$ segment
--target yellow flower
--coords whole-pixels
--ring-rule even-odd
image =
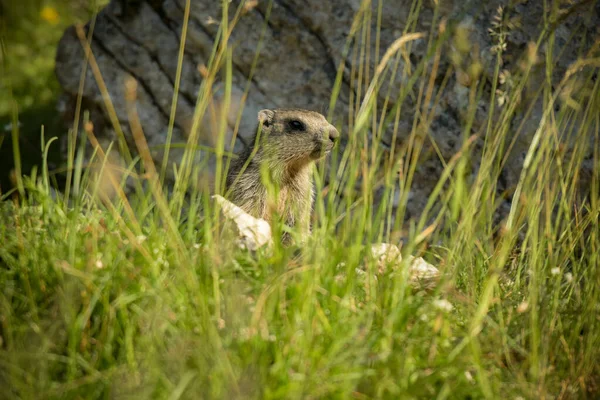
[[[59,15],[58,13],[53,7],[49,6],[44,6],[41,11],[40,14],[41,18],[47,22],[48,22],[52,24],[57,24],[59,20]]]

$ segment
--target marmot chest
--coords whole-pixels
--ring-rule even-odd
[[[274,213],[287,219],[293,216],[298,217],[298,214],[305,210],[312,198],[312,186],[308,175],[300,177],[291,182],[288,182],[280,187],[276,195],[267,209],[267,219],[270,221]]]

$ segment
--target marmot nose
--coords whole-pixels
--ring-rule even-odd
[[[332,126],[331,126],[328,131],[329,139],[334,143],[337,141],[340,135],[336,128]]]

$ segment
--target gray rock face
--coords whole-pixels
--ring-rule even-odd
[[[470,133],[481,132],[488,120],[495,60],[493,49],[498,41],[489,33],[499,6],[503,6],[503,21],[510,25],[502,69],[515,70],[529,43],[536,41],[544,27],[544,10],[542,1],[473,0],[467,1],[440,0],[437,13],[433,1],[424,1],[418,14],[411,13],[411,0],[383,0],[378,24],[378,1],[364,8],[360,0],[276,0],[272,2],[260,0],[255,4],[249,1],[229,40],[233,47],[233,89],[231,110],[227,110],[228,142],[235,128],[237,115],[245,88],[249,85],[234,151],[246,146],[255,126],[258,109],[273,107],[300,107],[322,112],[327,111],[339,64],[344,66],[340,94],[333,112],[335,122],[345,127],[350,113],[357,108],[356,96],[364,95],[366,86],[358,87],[356,75],[359,69],[360,45],[357,40],[346,54],[344,50],[356,14],[362,12],[369,28],[357,34],[370,42],[364,49],[369,56],[368,73],[372,75],[384,52],[404,31],[437,32],[443,17],[448,27],[462,29],[468,39],[467,48],[455,39],[444,46],[434,84],[434,94],[441,90],[437,108],[427,133],[435,142],[443,158],[448,161],[461,147],[470,89],[468,65],[477,62],[481,67],[479,78],[486,80]],[[185,0],[114,0],[97,15],[91,47],[123,131],[130,138],[124,83],[130,75],[138,81],[136,105],[149,146],[159,146],[165,142],[171,109],[185,5]],[[215,39],[218,35],[222,9],[219,0],[192,0],[172,142],[185,142],[191,130],[195,104],[203,81],[202,66],[208,65]],[[552,80],[558,83],[571,63],[587,50],[598,36],[600,23],[600,2],[582,0],[574,6],[565,9],[549,28],[554,30],[554,68]],[[65,115],[71,122],[83,65],[84,51],[74,28],[69,28],[62,38],[56,58],[56,71],[64,92]],[[501,189],[509,189],[517,183],[523,157],[542,114],[541,106],[533,107],[532,113],[526,114],[528,97],[526,92],[510,127],[524,126],[501,176]],[[408,216],[418,215],[444,166],[428,140],[415,176],[408,206]],[[90,109],[96,135],[104,142],[115,139],[115,133],[92,69],[87,67],[83,94],[84,106]],[[392,125],[383,134],[383,146],[405,145],[416,115],[416,96],[407,96],[402,107],[398,133],[393,144]],[[428,38],[412,42],[398,64],[398,71],[413,70],[426,55]],[[215,145],[215,119],[207,112],[200,125],[200,144]],[[546,42],[537,55],[540,61],[532,73],[530,91],[536,91],[535,83],[544,81]],[[390,100],[395,101],[407,79],[399,72],[391,85]],[[223,84],[216,82],[210,107],[218,108],[222,101]],[[229,4],[231,19],[240,1],[234,0]],[[390,82],[378,93],[383,105]],[[173,150],[173,162],[181,158],[182,150]],[[159,161],[163,150],[156,150],[152,155]],[[256,51],[260,46],[260,55],[253,71]],[[443,80],[450,67],[455,71]],[[481,149],[483,137],[474,146]],[[473,172],[479,167],[474,159]],[[591,160],[593,143],[588,154]],[[451,54],[460,54],[460,60]]]

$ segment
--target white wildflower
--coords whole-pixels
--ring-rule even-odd
[[[433,305],[439,310],[448,312],[452,311],[453,307],[453,306],[448,300],[442,299],[438,299],[433,301]]]
[[[528,310],[529,305],[527,301],[524,301],[518,305],[517,310],[518,313],[523,313]]]
[[[465,378],[470,382],[473,382],[474,380],[472,375],[469,371],[465,371],[464,376],[465,374]]]

